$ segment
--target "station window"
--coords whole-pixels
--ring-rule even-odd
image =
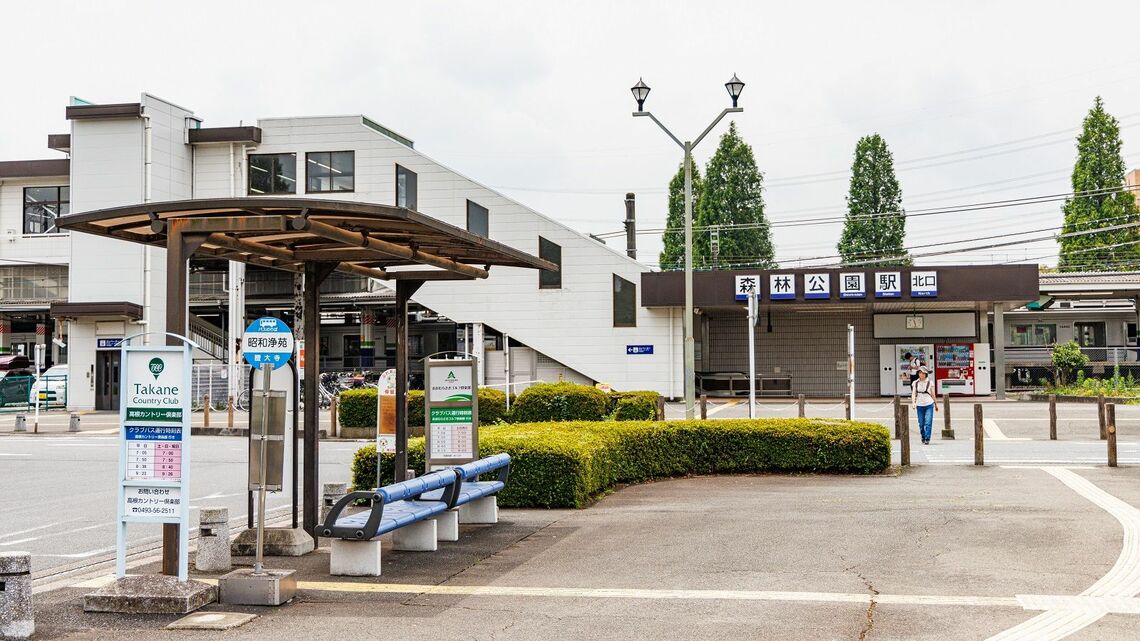
[[[544,260],[554,263],[559,266],[559,271],[540,270],[539,275],[539,285],[541,289],[557,289],[561,288],[562,281],[561,274],[562,263],[561,258],[561,246],[542,237],[539,237],[539,257]]]
[[[613,278],[613,327],[636,327],[636,288],[635,284],[615,274]]]
[[[1011,346],[1053,346],[1056,342],[1056,324],[1014,324],[1009,327],[1010,334],[1009,341]]]
[[[414,211],[418,211],[417,195],[417,174],[397,164],[395,173],[396,177],[396,206],[406,208]]]
[[[23,234],[41,234],[58,233],[57,221],[60,216],[66,216],[69,212],[69,186],[54,186],[50,187],[28,187],[24,189],[24,201]]]
[[[307,193],[338,192],[354,192],[354,151],[339,151],[337,152],[311,152],[306,154],[306,167]]]
[[[472,233],[484,237],[489,237],[489,213],[488,209],[469,200],[467,202],[467,230]]]
[[[296,193],[296,153],[284,154],[258,154],[249,156],[248,185],[248,191],[251,195],[274,194],[291,194]]]

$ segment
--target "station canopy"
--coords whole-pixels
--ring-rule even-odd
[[[491,265],[558,271],[557,265],[410,209],[363,202],[316,199],[247,197],[154,202],[98,210],[60,217],[59,228],[165,248],[172,225],[183,235],[206,235],[195,251],[196,255],[235,261],[301,273],[306,263],[332,263],[340,271],[383,280],[441,280],[486,278]]]

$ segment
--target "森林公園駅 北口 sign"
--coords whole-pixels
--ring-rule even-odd
[[[120,414],[120,469],[117,508],[118,521],[117,574],[124,577],[128,523],[171,523],[180,525],[179,578],[185,582],[188,572],[189,484],[190,389],[191,343],[167,347],[133,346],[128,338],[120,347],[122,355]]]
[[[463,359],[425,359],[425,416],[426,456],[428,470],[434,465],[451,465],[465,463],[478,458],[478,399],[475,385],[477,360],[473,358]]]

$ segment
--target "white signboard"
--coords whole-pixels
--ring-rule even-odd
[[[430,470],[435,465],[457,464],[470,461],[478,458],[477,415],[478,408],[476,390],[473,384],[473,375],[478,359],[456,359],[440,360],[426,359],[426,384],[428,389],[425,407],[427,421],[426,432],[427,463]]]
[[[120,577],[125,575],[127,523],[172,523],[180,525],[179,578],[186,581],[188,566],[189,504],[183,498],[189,496],[190,376],[192,343],[169,347],[132,346],[129,338],[121,344],[122,364],[120,386],[120,454],[118,500],[118,545],[117,572]]]
[[[804,275],[804,299],[830,299],[830,274],[826,273],[809,273]]]
[[[430,362],[431,369],[429,399],[433,402],[466,401],[470,402],[472,398],[472,387],[471,368],[469,364],[457,364],[449,365],[447,361],[440,362]]]
[[[796,299],[795,274],[772,274],[768,276],[770,281],[769,290],[769,296],[770,300],[792,300]]]
[[[875,272],[875,294],[876,298],[896,298],[901,297],[901,272]]]
[[[866,298],[866,292],[865,274],[860,272],[853,273],[842,273],[839,275],[840,287],[840,299],[859,298]]]
[[[760,282],[760,275],[735,275],[735,300],[740,301],[746,301],[750,294],[759,294]]]
[[[938,294],[938,285],[937,272],[933,271],[916,271],[910,273],[910,291],[912,297],[936,297]]]

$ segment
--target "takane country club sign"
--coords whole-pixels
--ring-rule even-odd
[[[181,354],[155,356],[147,360],[136,358],[129,364],[133,368],[145,367],[145,371],[128,371],[127,384],[127,418],[177,422],[182,420],[182,383],[179,369],[181,364],[170,363],[168,367],[167,360],[181,360]]]

